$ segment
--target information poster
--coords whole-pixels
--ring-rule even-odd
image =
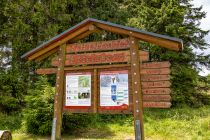
[[[75,107],[76,106],[80,107],[85,106],[91,106],[91,73],[85,72],[83,73],[70,73],[66,74],[66,101],[65,105],[67,106],[71,106]]]
[[[126,70],[122,71],[105,71],[100,73],[100,108],[103,109],[111,109],[109,110],[116,109],[127,109],[128,107],[129,102],[128,95],[128,71]]]

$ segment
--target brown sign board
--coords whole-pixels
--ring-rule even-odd
[[[146,88],[159,88],[159,87],[163,88],[164,87],[165,88],[169,88],[171,84],[169,81],[158,81],[152,82],[154,81],[150,82],[142,82],[141,84],[143,89]]]
[[[143,106],[147,108],[151,108],[149,107],[156,108],[170,108],[171,107],[171,103],[169,102],[143,102]]]
[[[100,41],[96,42],[82,43],[68,44],[66,50],[67,53],[71,53],[84,52],[89,52],[100,51],[117,50],[128,49],[130,47],[131,43],[131,41],[130,40],[126,38],[127,39],[123,39],[108,41]]]
[[[169,95],[143,95],[143,101],[155,101],[159,102],[162,101],[168,101],[168,103],[171,99],[171,96]]]
[[[171,90],[169,89],[171,88],[148,88],[146,89],[142,89],[143,94],[152,94],[157,95],[155,94],[159,95],[163,95],[166,94],[170,95]]]
[[[170,68],[171,65],[169,61],[165,61],[161,62],[146,62],[141,65],[141,68],[148,69],[152,69],[155,68],[153,69],[158,68]]]
[[[67,66],[78,65],[98,64],[114,63],[129,62],[130,62],[130,55],[129,51],[117,51],[115,52],[106,52],[92,53],[74,54],[67,54],[66,57],[65,65]],[[147,61],[149,60],[149,56],[148,52],[142,51],[140,51],[139,53],[141,61]],[[59,60],[57,57],[52,60],[52,66],[58,66],[59,64]]]
[[[170,80],[170,75],[169,74],[167,75],[156,75],[146,74],[142,74],[141,77],[141,81],[166,81]]]

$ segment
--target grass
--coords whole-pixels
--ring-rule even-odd
[[[210,106],[205,106],[198,108],[193,108],[185,107],[181,108],[163,109],[146,109],[144,113],[144,118],[145,134],[146,140],[210,140]],[[96,140],[94,139],[100,140],[113,139],[117,140],[134,139],[133,119],[132,115],[97,115],[97,121],[91,123],[87,127],[81,128],[77,128],[73,130],[66,130],[64,133],[62,138],[65,140],[71,139],[78,140]],[[42,137],[25,133],[24,127],[21,125],[22,118],[21,114],[17,114],[7,115],[0,113],[0,129],[8,129],[12,131],[14,140],[46,140],[50,139],[50,136],[46,137]]]

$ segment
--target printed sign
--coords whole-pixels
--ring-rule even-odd
[[[66,74],[66,104],[65,102],[66,107],[75,108],[73,107],[91,106],[91,73],[87,72],[82,72],[84,73],[70,73]]]
[[[100,73],[100,108],[103,109],[117,110],[118,109],[128,109],[129,100],[128,97],[128,71],[126,70],[122,71],[105,71]]]

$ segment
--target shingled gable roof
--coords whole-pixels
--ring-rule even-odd
[[[179,51],[183,49],[183,45],[182,40],[177,38],[171,37],[164,35],[159,34],[145,31],[134,28],[129,27],[104,21],[91,18],[87,18],[87,19],[72,27],[60,34],[45,42],[37,47],[26,53],[21,56],[21,58],[27,58],[30,60],[36,59],[38,57],[54,49],[60,45],[59,42],[62,43],[66,42],[71,39],[72,39],[81,34],[90,30],[90,29],[91,28],[86,26],[94,25],[98,28],[108,31],[120,34],[128,35],[136,38],[140,40],[154,44],[173,50]],[[41,50],[46,50],[44,51],[40,53]],[[66,37],[69,40],[65,40]],[[76,32],[79,31],[77,35]],[[73,35],[69,37],[68,38],[69,35]],[[36,54],[35,56],[32,55]],[[88,27],[87,28],[83,28],[86,27]],[[32,56],[32,58],[28,58],[31,57]]]

